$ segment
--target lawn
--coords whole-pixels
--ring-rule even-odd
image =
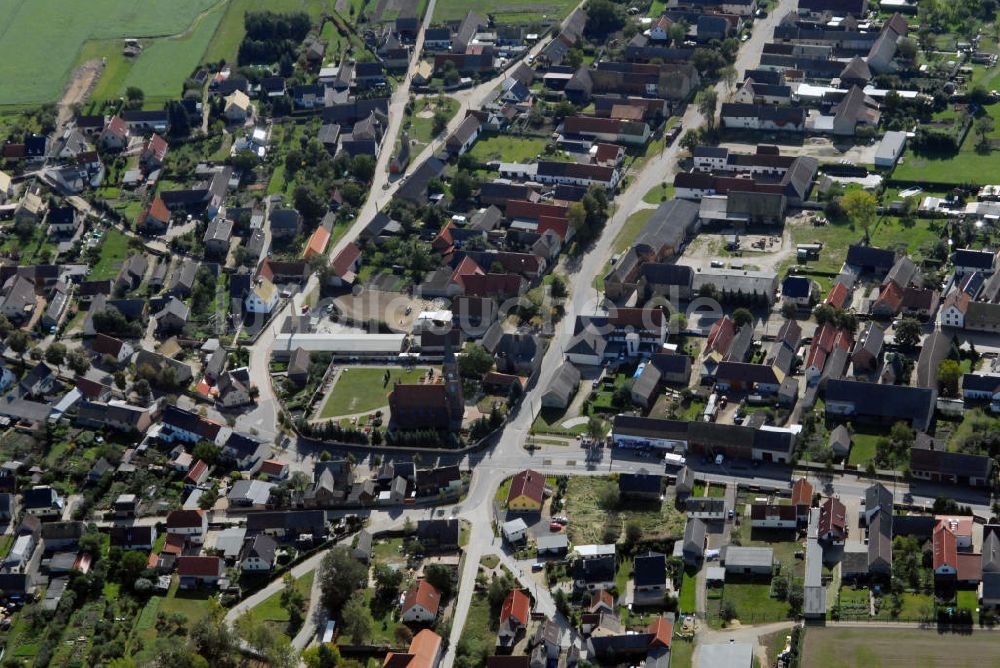
[[[403,538],[399,537],[376,543],[373,547],[373,561],[387,563],[395,563],[400,564],[405,563],[406,557],[401,550],[403,543]]]
[[[645,540],[676,538],[682,535],[685,521],[683,514],[675,508],[673,503],[667,500],[660,504],[646,504],[639,506],[617,502],[617,480],[607,477],[571,477],[568,482],[566,496],[566,508],[570,522],[569,527],[570,541],[576,544],[604,543],[605,529],[617,532],[618,536],[623,536],[626,524],[632,521],[638,522]]]
[[[217,4],[218,0],[173,0],[169,2],[154,0],[91,0],[85,3],[67,3],[62,0],[0,0],[0,15],[5,16],[5,24],[0,34],[0,79],[4,84],[0,91],[0,104],[15,104],[53,102],[58,99],[84,43],[90,40],[114,40],[126,37],[149,38],[178,34],[189,29],[199,15]],[[158,67],[167,72],[178,69],[177,76],[185,77],[190,71],[179,72],[184,66],[171,62],[160,62]],[[198,51],[192,58],[199,59],[204,51]],[[173,55],[183,56],[185,52],[177,51]]]
[[[479,138],[470,150],[468,154],[480,162],[500,161],[505,162],[529,162],[536,161],[545,149],[546,141],[540,138],[518,137],[506,135],[498,135]]]
[[[532,426],[532,432],[540,434],[546,434],[544,433],[563,435],[573,437],[579,434],[584,434],[587,430],[587,423],[578,424],[568,428],[562,427],[562,423],[574,416],[566,415],[566,412],[560,409],[546,408],[542,408],[535,420]]]
[[[259,605],[251,609],[250,613],[254,619],[263,622],[277,632],[292,635],[299,629],[289,629],[289,614],[282,605],[281,600],[282,592],[279,591],[266,599]],[[304,597],[307,609],[315,574],[315,571],[311,571],[296,579],[295,584],[296,588]]]
[[[974,612],[979,607],[978,598],[978,594],[976,590],[959,590],[956,594],[958,608],[964,608]]]
[[[735,607],[737,619],[744,625],[778,621],[788,619],[789,606],[787,602],[770,597],[770,584],[766,582],[742,582],[736,583],[726,582],[723,588],[722,600],[730,601]]]
[[[389,382],[384,382],[386,368],[345,368],[327,399],[320,416],[325,418],[369,412],[388,405],[387,395],[395,382],[416,383],[427,371],[423,368],[407,369],[397,368],[389,368]]]
[[[683,574],[681,587],[679,595],[679,612],[696,612],[697,602],[697,571],[691,568],[685,568]]]
[[[18,258],[22,264],[32,264],[40,261],[44,262],[51,261],[54,257],[57,249],[48,234],[45,225],[35,226],[31,239],[23,240],[11,231],[0,245],[0,250],[5,254]]]
[[[116,277],[120,270],[122,261],[128,256],[128,237],[115,228],[107,228],[100,246],[100,259],[91,269],[87,280],[102,280]]]
[[[410,124],[408,131],[410,139],[422,145],[429,144],[435,136],[433,131],[434,127],[433,112],[439,108],[447,114],[449,121],[459,109],[459,101],[448,97],[440,96],[436,98],[425,99],[414,106],[414,114],[409,117]]]
[[[675,190],[673,184],[668,183],[664,184],[662,183],[649,190],[643,198],[643,201],[650,204],[660,204],[661,202],[673,199]]]
[[[616,254],[622,253],[628,249],[642,231],[654,213],[656,209],[642,209],[630,215],[615,238],[611,251]],[[603,279],[613,266],[610,260],[593,280],[594,287],[599,290],[603,289]]]
[[[912,629],[885,629],[874,625],[866,628],[810,628],[805,636],[801,665],[811,668],[888,668],[896,666],[906,666],[910,668],[978,668],[998,665],[996,636],[989,632],[976,632],[952,636],[940,633],[934,627],[926,630]]]
[[[852,438],[852,444],[848,460],[849,464],[855,465],[863,467],[876,456],[876,444],[879,438],[877,435],[869,434],[855,433]]]
[[[492,625],[493,618],[488,599],[484,594],[478,592],[473,594],[462,633],[462,639],[457,648],[458,654],[463,654],[464,649],[474,655],[477,647],[486,649],[491,655],[495,647],[497,634]],[[465,665],[478,665],[474,663]]]
[[[670,664],[671,668],[689,668],[693,665],[694,641],[675,636],[670,649]]]
[[[957,155],[937,156],[917,156],[909,147],[905,152],[902,164],[898,165],[891,178],[900,180],[949,184],[984,184],[989,182],[997,164],[998,157],[990,153],[980,153],[976,151],[977,135],[974,127],[968,133]],[[1000,139],[1000,106],[992,105],[985,107],[995,123],[994,129],[988,136],[992,139]]]
[[[498,25],[506,23],[535,23],[543,20],[558,21],[567,15],[578,3],[573,0],[521,0],[509,3],[499,3],[488,0],[474,0],[470,2],[461,0],[441,0],[435,5],[434,24],[464,18],[468,11],[475,11],[484,16],[491,14]]]

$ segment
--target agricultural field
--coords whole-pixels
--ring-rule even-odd
[[[479,13],[484,16],[492,15],[497,23],[518,23],[523,24],[561,21],[578,3],[573,0],[524,0],[517,2],[491,2],[487,0],[476,0],[469,2],[458,0],[438,0],[435,6],[434,21],[438,23],[461,19],[471,10]]]
[[[805,635],[802,665],[812,668],[887,668],[895,666],[907,666],[913,668],[930,668],[944,666],[951,668],[995,667],[1000,665],[995,637],[990,632],[976,632],[947,637],[934,630],[900,629],[885,629],[874,626],[870,628],[810,628]]]
[[[52,102],[58,99],[85,44],[92,40],[120,40],[126,37],[147,39],[181,34],[195,27],[194,34],[207,18],[199,16],[217,6],[219,0],[173,0],[169,3],[152,0],[91,0],[85,3],[67,3],[61,0],[0,0],[0,15],[3,19],[0,31],[0,79],[4,84],[0,91],[0,105]],[[183,64],[171,61],[158,63],[146,72],[155,72],[157,66],[167,73],[177,72],[181,83],[188,73]],[[158,62],[161,54],[145,52],[137,61],[147,59]],[[188,44],[181,50],[170,50],[174,55],[181,55],[197,46]],[[192,57],[197,61],[204,51],[204,47]],[[206,46],[214,31],[214,26],[204,42]],[[115,46],[119,52],[122,45],[119,41]]]

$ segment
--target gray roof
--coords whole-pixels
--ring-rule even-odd
[[[580,382],[581,375],[574,365],[568,361],[564,361],[554,373],[545,394],[554,394],[562,401],[568,403],[573,397]]]
[[[697,555],[701,555],[704,549],[706,533],[706,525],[704,521],[698,518],[689,518],[686,524],[683,541],[684,551],[693,553]]]
[[[771,567],[774,561],[773,549],[769,547],[748,547],[729,545],[724,548],[722,555],[722,559],[727,567],[731,566],[741,568],[749,568],[766,566]]]
[[[663,203],[658,207],[636,239],[634,246],[641,252],[651,253],[657,255],[666,247],[678,248],[698,220],[699,207],[696,203],[680,199],[675,199]]]

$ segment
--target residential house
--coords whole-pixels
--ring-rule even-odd
[[[541,511],[545,493],[545,476],[529,468],[516,474],[512,479],[506,502],[509,510],[525,512],[537,512]]]
[[[437,668],[442,654],[442,638],[432,630],[425,628],[416,633],[410,643],[407,653],[390,652],[386,655],[383,666],[387,668]]]
[[[652,552],[648,552],[635,556],[633,562],[633,579],[634,585],[633,604],[638,605],[650,604],[655,605],[661,605],[668,591],[667,584],[666,556],[660,553]]]
[[[845,506],[838,498],[828,497],[820,506],[820,510],[818,530],[818,539],[825,544],[839,546],[844,544],[848,535],[848,525]]]
[[[450,155],[457,157],[462,155],[470,149],[480,134],[482,127],[480,120],[475,115],[468,115],[456,129],[447,138],[445,142],[445,148]]]
[[[965,486],[986,487],[990,485],[993,477],[993,459],[988,456],[949,451],[945,449],[935,449],[933,440],[918,438],[910,452],[910,473],[915,478],[940,483],[948,483]]]
[[[64,500],[51,486],[35,486],[23,493],[22,504],[25,513],[40,519],[48,519],[61,517],[63,509]]]
[[[933,420],[937,394],[935,389],[869,383],[831,378],[827,383],[825,408],[827,416],[888,424],[900,421],[908,422],[917,431],[926,431]]]
[[[527,594],[519,589],[513,589],[508,593],[503,602],[499,618],[499,626],[497,642],[497,646],[506,651],[512,650],[514,645],[523,634],[530,620],[531,603]]]
[[[241,571],[258,572],[269,571],[273,568],[276,556],[277,542],[269,536],[260,534],[246,540],[239,558]]]
[[[615,579],[616,564],[614,555],[606,555],[592,558],[577,558],[572,564],[572,576],[575,589],[588,591],[607,590],[614,587]]]
[[[416,537],[425,550],[444,552],[456,550],[459,546],[460,532],[459,520],[455,519],[433,519],[431,520],[419,520],[417,524]]]
[[[663,477],[659,475],[638,472],[640,473],[623,473],[619,475],[618,486],[620,498],[628,500],[660,502],[663,489]]]
[[[406,623],[424,623],[433,622],[437,617],[440,605],[441,596],[437,589],[425,580],[421,579],[407,591],[402,601],[400,620]]]
[[[203,542],[208,529],[208,518],[205,512],[201,510],[175,510],[168,514],[166,520],[166,529],[168,533],[184,536],[191,542],[199,545]]]
[[[205,586],[216,586],[225,572],[225,562],[223,558],[212,556],[179,556],[176,560],[177,570],[180,580],[179,585],[180,589],[195,589]]]
[[[579,370],[570,362],[564,361],[557,369],[553,375],[546,390],[542,396],[541,403],[542,407],[566,408],[576,394],[581,378]]]
[[[148,551],[154,548],[157,538],[157,531],[155,526],[132,525],[133,526],[114,526],[109,530],[112,547],[116,547],[124,551]]]

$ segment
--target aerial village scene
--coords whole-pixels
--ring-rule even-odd
[[[0,0],[0,668],[966,668],[1000,666],[1000,1],[975,0]]]

